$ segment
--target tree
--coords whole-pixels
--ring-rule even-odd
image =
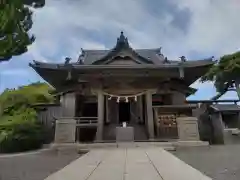
[[[2,112],[2,115],[0,114],[0,152],[16,152],[30,150],[38,148],[43,144],[50,134],[49,130],[37,121],[37,107],[33,108],[33,105],[44,103],[52,103],[55,101],[55,97],[51,94],[54,89],[45,83],[36,82],[29,85],[19,87],[16,89],[7,89],[2,93],[0,95],[0,113]]]
[[[35,8],[42,8],[45,4],[45,0],[22,0],[23,4],[34,7]]]
[[[239,99],[240,99],[240,86],[239,88],[240,82],[240,51],[232,54],[222,56],[219,61],[219,62],[212,66],[209,70],[201,79],[202,82],[210,81],[214,81],[214,84],[216,89],[219,94],[211,99],[217,99],[227,92],[228,91],[236,91]]]
[[[32,12],[29,7],[30,6],[37,8],[45,6],[45,0],[2,0],[0,6],[0,25],[1,23],[0,30],[0,61],[6,61],[10,60],[13,56],[17,56],[27,52],[27,47],[33,43],[35,39],[33,35],[29,35],[28,33],[32,26]]]

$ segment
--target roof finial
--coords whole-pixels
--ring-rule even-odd
[[[162,55],[162,47],[160,47],[158,51],[158,54],[161,55]]]
[[[81,48],[81,56],[84,56],[85,54],[85,52],[83,48]]]
[[[84,64],[84,60],[85,52],[83,48],[81,48],[81,53],[79,57],[78,61],[80,64]]]
[[[120,43],[121,42],[125,42],[126,39],[122,30],[119,38]]]
[[[116,47],[121,46],[129,47],[129,45],[127,37],[125,37],[123,32],[122,30],[120,36],[117,40],[117,43]]]
[[[170,63],[170,62],[167,57],[165,57],[163,63],[165,64],[166,63]]]

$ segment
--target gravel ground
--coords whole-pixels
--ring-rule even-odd
[[[170,152],[172,153],[188,164],[201,171],[202,172],[215,180],[240,180],[240,145],[224,145],[222,146],[199,147],[184,148],[180,149],[179,149],[175,152]]]
[[[74,160],[81,156],[75,152],[64,152],[58,153],[57,151],[51,150],[47,150],[49,151],[44,151],[39,153],[33,154],[29,154],[17,156],[9,157],[1,157],[0,155],[0,180],[44,180],[46,177],[64,167]]]

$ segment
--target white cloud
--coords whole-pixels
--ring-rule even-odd
[[[192,14],[192,18],[189,29],[189,32],[186,37],[185,45],[186,51],[193,50],[197,50],[204,53],[215,53],[212,55],[222,55],[226,53],[230,53],[235,51],[239,49],[240,45],[238,40],[240,37],[239,30],[240,32],[240,22],[238,19],[240,8],[240,3],[235,0],[228,1],[222,0],[213,1],[209,0],[203,0],[199,1],[195,0],[172,0],[180,7],[184,7],[189,9]]]
[[[106,47],[111,48],[121,30],[124,30],[134,48],[163,47],[163,51],[171,58],[176,58],[182,55],[190,55],[192,50],[209,56],[213,55],[218,56],[226,53],[230,53],[239,49],[240,45],[239,39],[240,21],[237,20],[240,7],[238,2],[233,0],[229,1],[221,0],[217,1],[203,0],[174,0],[166,1],[164,6],[155,2],[150,2],[130,0],[104,0],[100,1],[96,0],[80,1],[54,0],[49,0],[44,8],[35,11],[35,22],[33,31],[37,38],[35,47],[32,52],[33,56],[41,58],[45,56],[53,57],[64,49],[64,52],[71,55],[79,52],[81,47],[86,48]],[[180,29],[171,23],[176,16],[175,11],[190,11],[190,16],[188,25],[185,33]],[[159,6],[157,11],[154,13],[147,7],[154,3]],[[184,20],[178,24],[185,23]]]
[[[36,41],[30,48],[28,54],[28,58],[46,62],[57,61],[62,61],[67,56],[77,59],[81,48],[92,49],[104,49],[113,47],[117,37],[122,29],[128,37],[130,42],[134,48],[144,48],[163,47],[163,53],[170,58],[177,58],[182,55],[194,57],[197,52],[198,56],[204,57],[213,55],[218,57],[226,53],[230,53],[240,49],[240,22],[238,18],[240,10],[240,3],[236,0],[227,1],[225,0],[173,0],[156,1],[134,0],[74,0],[49,0],[44,8],[35,10],[34,15],[34,23],[32,31],[36,37]],[[191,85],[199,89],[195,97],[206,98],[210,98],[216,93],[212,83],[201,83],[197,82]]]

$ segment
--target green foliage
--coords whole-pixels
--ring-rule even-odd
[[[229,88],[233,87],[234,83],[239,79],[240,75],[240,52],[236,52],[236,53],[225,55],[224,56],[220,58],[219,62],[212,67],[206,74],[206,75],[202,77],[201,81],[203,82],[208,81],[214,81],[214,84],[218,92],[223,93],[227,91],[228,91]]]
[[[18,152],[36,149],[41,147],[44,142],[45,137],[44,139],[45,132],[44,127],[40,124],[33,120],[29,120],[29,121],[18,119],[19,120],[14,120],[7,123],[0,124],[0,152]],[[15,118],[14,115],[13,118]]]
[[[27,47],[33,43],[36,38],[28,33],[31,28],[33,23],[32,20],[32,12],[28,6],[30,5],[34,7],[43,7],[45,4],[45,0],[4,0],[0,2],[0,58],[0,62],[10,60],[14,56],[18,56],[28,51]]]
[[[2,111],[2,117],[0,114],[0,152],[16,152],[30,150],[40,148],[43,143],[45,138],[44,135],[47,134],[43,126],[38,123],[36,110],[32,108],[32,104],[43,103],[50,103],[54,101],[53,97],[50,93],[53,89],[44,83],[35,83],[27,86],[23,86],[16,89],[8,89],[3,92],[0,96],[0,111]]]
[[[5,115],[11,115],[17,111],[21,111],[21,110],[34,104],[41,103],[50,103],[54,101],[54,98],[50,93],[54,90],[45,83],[35,83],[29,85],[20,87],[17,89],[8,89],[3,92],[0,96],[0,112],[2,112],[4,116]]]

